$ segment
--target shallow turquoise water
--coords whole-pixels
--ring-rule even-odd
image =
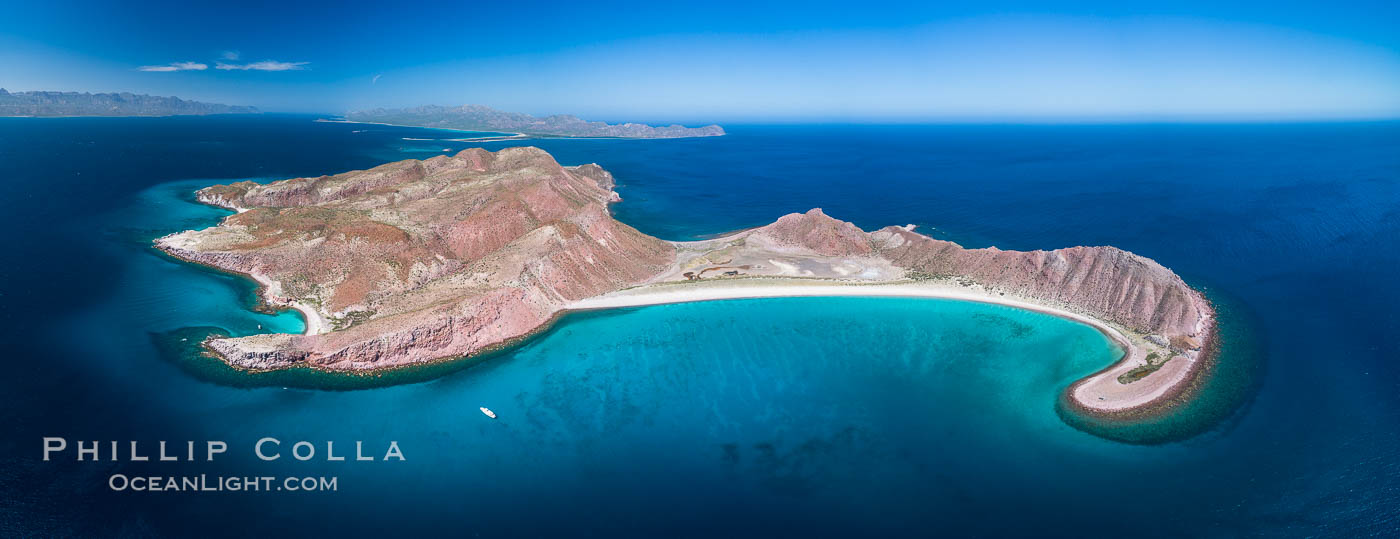
[[[138,260],[123,267],[124,271],[113,276],[120,281],[110,289],[110,308],[124,313],[111,319],[137,326],[145,331],[167,331],[190,326],[216,326],[236,335],[260,333],[301,333],[306,328],[300,315],[290,310],[275,315],[252,312],[256,284],[248,279],[175,261],[152,247],[151,240],[167,233],[209,226],[232,212],[194,202],[193,192],[200,188],[222,182],[210,180],[191,180],[161,184],[139,193],[125,206],[117,208],[103,216],[107,223],[102,232],[108,238],[107,247],[124,257],[151,258],[156,260]],[[100,318],[114,313],[108,311],[89,314]]]

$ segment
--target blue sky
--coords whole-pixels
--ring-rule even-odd
[[[1400,118],[1400,2],[1182,2],[936,3],[707,2],[684,6],[655,2],[436,2],[424,4],[252,2],[206,4],[147,2],[136,8],[116,3],[0,0],[0,87],[17,90],[131,91],[261,107],[265,110],[330,113],[366,107],[477,103],[537,114],[562,112],[609,120],[678,121],[980,121]]]

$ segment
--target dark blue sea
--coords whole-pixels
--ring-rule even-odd
[[[449,534],[472,537],[991,536],[1183,537],[1400,535],[1400,179],[1400,123],[1065,125],[728,125],[725,137],[669,140],[559,140],[463,143],[461,132],[315,121],[315,116],[264,115],[228,117],[47,119],[0,118],[0,219],[6,239],[0,261],[0,322],[6,346],[0,378],[0,536],[173,536]],[[216,223],[227,212],[193,203],[192,191],[214,183],[321,175],[464,149],[540,145],[564,164],[598,163],[614,174],[624,201],[612,207],[617,218],[649,234],[682,241],[769,223],[781,215],[817,207],[867,229],[912,223],[925,233],[973,247],[1041,249],[1114,244],[1169,266],[1227,310],[1232,339],[1210,409],[1186,430],[1130,444],[1069,426],[1055,406],[1067,384],[1114,361],[1118,350],[1084,325],[1014,309],[961,302],[882,298],[799,298],[683,304],[574,315],[519,347],[471,364],[368,383],[234,376],[190,352],[202,335],[302,330],[297,314],[254,312],[252,283],[168,259],[149,247],[155,236]],[[335,477],[336,491],[117,492],[108,486],[113,476]],[[76,462],[72,450],[42,461],[45,437],[104,442],[101,462]],[[183,457],[187,440],[200,444],[196,462],[127,462],[130,440],[148,457],[163,440]],[[259,461],[252,447],[263,436],[280,439],[280,460]],[[204,462],[204,440],[226,440],[229,452]],[[313,461],[294,460],[291,445],[306,440],[317,449]],[[111,440],[122,443],[121,461],[105,461]],[[327,441],[349,461],[325,461]],[[382,460],[392,440],[406,460]],[[376,461],[354,461],[355,441]]]

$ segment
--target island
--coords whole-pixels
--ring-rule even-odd
[[[255,107],[225,105],[183,100],[177,97],[167,97],[122,93],[92,93],[33,91],[12,93],[0,87],[0,116],[21,117],[108,116],[112,117],[232,114],[256,114],[261,112]]]
[[[1149,259],[1112,247],[1074,247],[1045,251],[969,249],[917,233],[912,226],[891,226],[868,232],[816,209],[784,216],[774,223],[702,241],[671,242],[652,237],[612,218],[608,205],[620,201],[611,174],[596,164],[563,167],[541,148],[512,147],[495,152],[471,148],[455,155],[394,162],[366,170],[261,184],[247,181],[199,189],[198,201],[235,211],[213,227],[176,233],[154,240],[157,248],[179,259],[249,276],[261,284],[260,296],[268,305],[299,310],[306,319],[306,334],[267,334],[238,337],[211,336],[203,349],[235,367],[256,372],[297,367],[358,374],[471,357],[527,339],[566,312],[690,301],[789,296],[888,296],[946,298],[1002,304],[1072,319],[1096,328],[1124,350],[1122,360],[1071,385],[1064,397],[1081,411],[1115,418],[1155,412],[1183,397],[1212,360],[1217,318],[1209,301],[1170,270]]]
[[[720,126],[688,127],[673,125],[659,127],[638,123],[609,124],[599,121],[586,121],[571,115],[553,115],[541,118],[521,113],[504,112],[480,105],[466,105],[453,107],[431,105],[401,109],[376,109],[346,113],[346,119],[354,122],[473,131],[516,133],[518,137],[644,138],[650,139],[718,136],[726,134]]]

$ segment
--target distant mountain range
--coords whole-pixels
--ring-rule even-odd
[[[636,123],[610,124],[599,121],[586,121],[571,115],[554,115],[541,118],[521,113],[504,112],[480,105],[466,105],[453,107],[430,105],[404,109],[377,109],[350,112],[345,116],[351,121],[449,129],[519,133],[531,135],[570,137],[671,138],[714,136],[725,135],[724,129],[717,125],[692,128],[679,125],[659,127]]]
[[[189,101],[178,98],[123,93],[88,93],[37,91],[11,93],[0,87],[0,116],[24,116],[47,117],[72,116],[152,116],[230,114],[254,114],[260,112],[256,107],[236,106]]]

